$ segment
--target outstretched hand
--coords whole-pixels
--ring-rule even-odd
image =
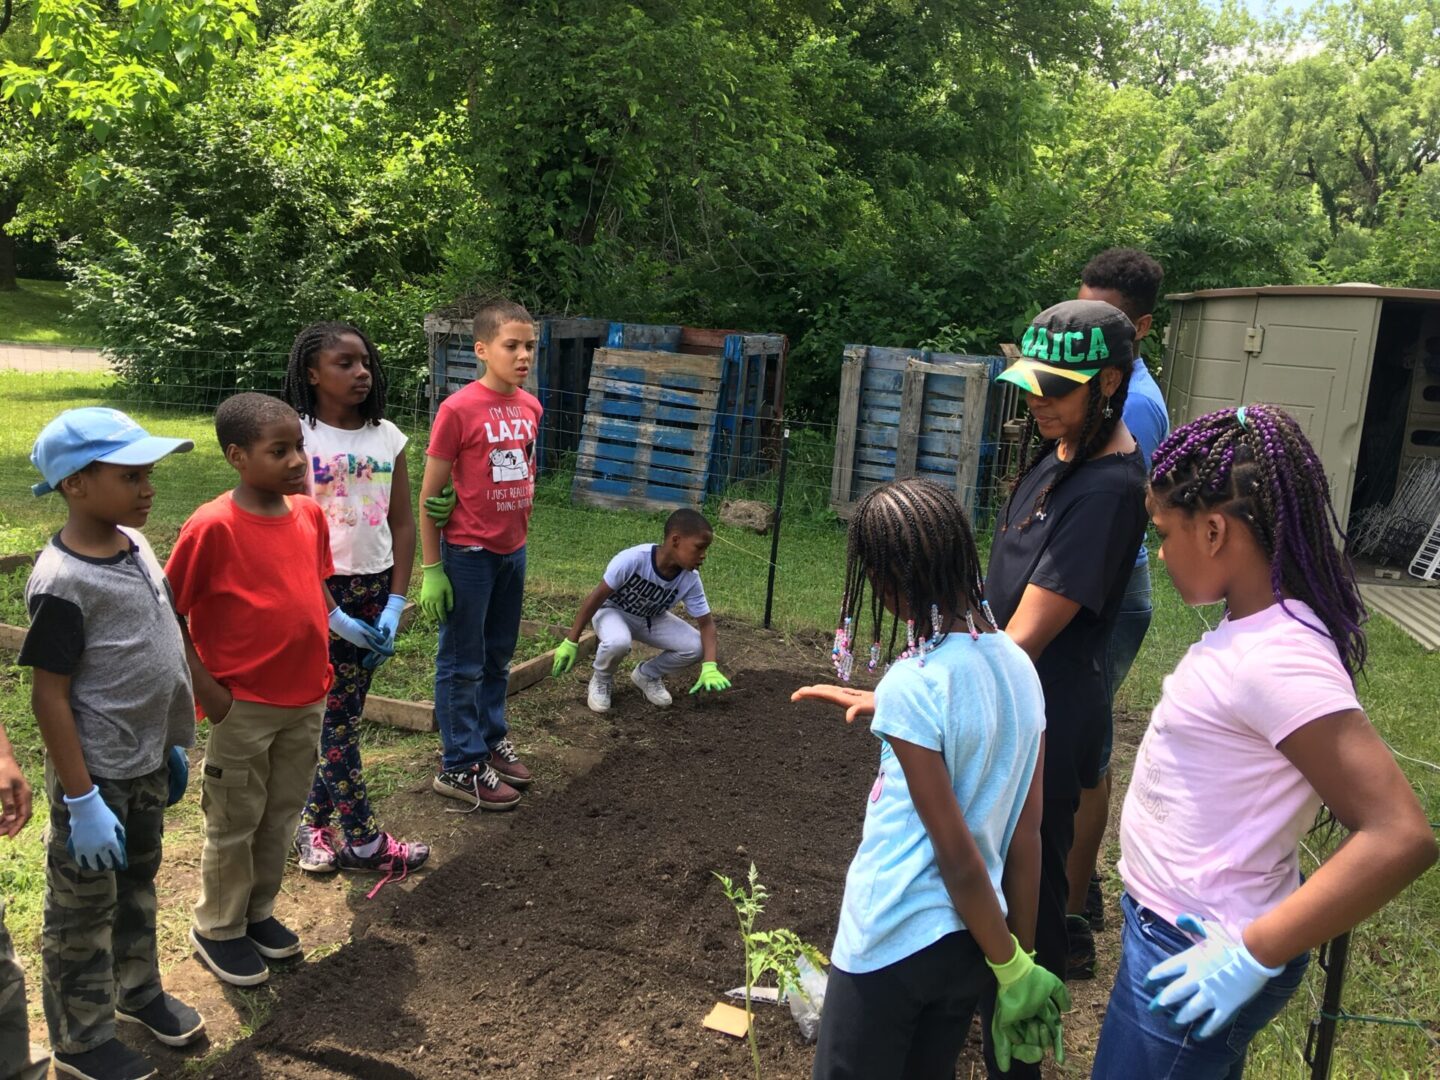
[[[820,701],[846,708],[845,721],[852,724],[858,718],[873,716],[875,709],[875,692],[830,684],[818,684],[799,688],[791,696],[791,701],[811,700]]]

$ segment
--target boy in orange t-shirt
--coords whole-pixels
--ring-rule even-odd
[[[220,979],[237,986],[253,986],[269,978],[265,961],[299,954],[299,938],[273,915],[291,838],[318,761],[318,740],[332,675],[328,657],[330,630],[363,649],[394,651],[378,629],[343,613],[329,595],[324,580],[333,574],[327,522],[318,505],[305,494],[306,462],[300,419],[288,404],[263,394],[243,393],[223,401],[216,413],[216,435],[241,480],[235,489],[199,507],[183,527],[166,568],[180,616],[188,621],[187,648],[197,700],[212,723],[203,766],[202,808],[206,821],[201,890],[189,938],[203,961]]]

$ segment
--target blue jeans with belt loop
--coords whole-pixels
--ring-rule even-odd
[[[1105,728],[1100,765],[1100,776],[1104,776],[1108,770],[1113,747],[1114,725],[1114,697],[1127,676],[1149,628],[1153,615],[1150,571],[1148,561],[1134,567],[1109,637],[1106,649],[1106,667],[1111,705],[1111,714]]]
[[[442,745],[442,767],[449,772],[488,760],[491,749],[508,736],[505,714],[509,667],[519,634],[526,565],[526,548],[503,556],[487,550],[442,545],[442,563],[453,588],[454,606],[440,626],[435,673],[435,714]]]
[[[1124,920],[1121,958],[1110,997],[1091,1075],[1093,1080],[1131,1080],[1140,1076],[1153,1080],[1241,1080],[1249,1043],[1279,1014],[1301,984],[1310,959],[1307,952],[1293,960],[1236,1014],[1230,1025],[1206,1040],[1198,1040],[1194,1034],[1201,1022],[1180,1029],[1172,1025],[1167,1014],[1148,1010],[1155,992],[1145,987],[1145,975],[1157,964],[1190,948],[1194,940],[1158,915],[1137,904],[1127,893],[1121,897]]]

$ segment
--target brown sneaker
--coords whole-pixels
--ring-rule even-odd
[[[470,813],[477,809],[499,811],[508,810],[517,805],[521,797],[520,792],[502,780],[496,770],[486,762],[453,772],[443,771],[436,775],[432,783],[432,790],[443,796],[472,804],[465,810],[456,812]]]
[[[524,789],[530,785],[533,779],[532,773],[521,761],[511,740],[507,737],[491,750],[490,764],[503,780],[516,788]]]

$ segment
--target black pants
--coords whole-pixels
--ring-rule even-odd
[[[953,1080],[958,1057],[968,1035],[972,1016],[981,1005],[993,1002],[996,983],[970,933],[959,930],[906,958],[876,971],[855,975],[833,967],[829,977],[811,1080]]]
[[[1044,799],[1040,832],[1041,848],[1041,873],[1035,942],[1036,962],[1064,981],[1066,977],[1069,948],[1066,927],[1068,888],[1067,864],[1074,837],[1074,818],[1079,798]],[[1001,1073],[995,1063],[987,1024],[985,1051],[987,1074],[992,1080],[1002,1076],[1014,1080],[1038,1080],[1041,1074],[1039,1065],[1014,1061],[1009,1072]]]

